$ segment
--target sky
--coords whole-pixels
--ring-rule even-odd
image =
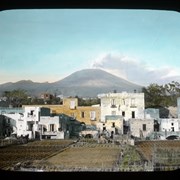
[[[92,68],[101,69],[134,83],[147,86],[152,83],[157,83],[159,84],[168,83],[174,80],[180,82],[180,13],[174,11],[156,10],[144,10],[112,9],[24,9],[18,10],[10,10],[0,11],[0,84],[11,82],[16,82],[22,80],[31,80],[35,82],[53,82],[58,81],[77,71]]]

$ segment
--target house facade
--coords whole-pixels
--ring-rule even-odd
[[[177,138],[180,137],[180,119],[176,118],[161,118],[159,122],[160,122],[160,132],[162,133],[159,133],[159,139],[165,139],[171,136],[177,136]]]
[[[13,128],[13,134],[16,134],[17,137],[24,136],[28,135],[30,139],[31,138],[35,138],[38,131],[38,122],[40,118],[40,109],[39,107],[35,107],[31,106],[33,107],[27,107],[23,108],[23,113],[16,112],[7,113],[3,113],[3,117],[4,116],[10,120],[12,128]]]
[[[149,135],[154,131],[154,119],[131,119],[129,120],[130,128],[130,135],[136,137],[143,139],[147,137]]]
[[[82,132],[83,128],[83,124],[82,124],[74,119],[64,114],[58,114],[60,115],[52,116],[53,115],[47,116],[40,116],[39,126],[40,138],[41,139],[67,139],[75,137],[78,137],[81,130]]]
[[[179,118],[159,118],[159,109],[150,108],[144,109],[144,93],[131,93],[123,92],[121,93],[110,93],[97,95],[101,101],[100,105],[88,106],[78,106],[78,98],[67,98],[63,99],[63,105],[37,105],[33,106],[25,105],[21,109],[11,108],[1,108],[0,124],[1,136],[8,135],[12,133],[18,135],[16,137],[28,135],[32,139],[36,138],[61,139],[78,136],[79,132],[86,129],[88,127],[94,127],[88,129],[91,130],[95,128],[98,133],[105,133],[109,136],[127,134],[139,138],[164,139],[170,136],[175,136],[180,137],[180,122]],[[179,109],[180,102],[177,108]]]
[[[52,114],[64,114],[70,117],[71,117],[76,120],[87,125],[92,125],[96,126],[96,124],[100,121],[101,115],[100,117],[101,111],[100,105],[86,106],[78,106],[78,99],[76,98],[64,98],[63,100],[63,104],[61,105],[40,105],[40,107],[45,107],[50,109]],[[24,105],[23,107],[28,107],[28,105]]]
[[[106,116],[105,122],[101,122],[97,124],[97,129],[98,129],[100,134],[103,133],[108,133],[106,134],[108,137],[112,137],[114,135],[122,135],[123,133],[123,117],[119,115],[108,115],[110,116]]]
[[[115,93],[99,94],[98,96],[101,100],[101,122],[105,122],[106,118],[106,116],[113,115],[117,115],[122,116],[125,121],[132,118],[135,119],[136,118],[144,119],[144,105],[145,107],[144,100],[144,93],[131,93],[124,92],[120,93]]]
[[[60,121],[60,117],[58,116],[50,117],[52,116],[41,116],[40,119],[39,124],[38,122],[40,133],[40,138],[43,139],[64,139],[64,131],[60,130],[62,129]]]

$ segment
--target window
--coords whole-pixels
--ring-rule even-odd
[[[116,103],[115,99],[112,99],[111,102],[111,108],[116,108]]]
[[[132,111],[132,118],[135,118],[135,111]]]
[[[50,130],[51,132],[54,131],[54,127],[55,129],[54,124],[50,124]]]
[[[146,132],[146,124],[143,124],[142,128],[144,132],[145,130]]]
[[[95,120],[96,118],[96,112],[94,111],[90,111],[90,118],[91,120]]]
[[[75,109],[75,101],[70,101],[70,109]]]
[[[30,115],[33,115],[34,111],[35,110],[31,110],[30,113]]]
[[[125,111],[122,111],[122,116],[125,117]]]
[[[81,112],[81,117],[84,118],[85,116],[85,112]]]

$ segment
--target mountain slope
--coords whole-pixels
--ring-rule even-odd
[[[78,71],[72,74],[61,80],[54,83],[54,86],[58,88],[59,87],[61,87],[62,94],[66,95],[67,94],[74,96],[76,95],[84,97],[93,97],[98,96],[96,95],[100,93],[104,93],[113,92],[111,91],[115,90],[118,92],[124,91],[133,92],[136,88],[137,92],[141,90],[142,86],[135,84],[113,75],[102,70],[96,69],[83,69],[85,70]]]
[[[115,90],[118,92],[126,91],[129,92],[133,92],[134,90],[139,91],[141,91],[142,87],[142,86],[132,83],[121,78],[113,75],[102,70],[96,69],[86,69],[75,72],[61,80],[53,83],[39,83],[30,81],[26,81],[22,80],[15,83],[7,83],[0,85],[0,93],[1,93],[7,90],[22,89],[27,90],[27,92],[31,95],[38,95],[45,92],[60,94],[64,96],[69,96],[90,97],[97,97],[98,94],[103,93],[113,92]]]
[[[102,70],[98,69],[85,69],[73,73],[67,77],[62,80],[56,82],[55,84],[58,84],[62,86],[86,86],[84,87],[89,86],[113,86],[114,84],[123,83],[123,86],[136,86],[136,85],[129,82],[123,79],[106,72]]]

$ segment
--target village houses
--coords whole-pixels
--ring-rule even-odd
[[[174,136],[179,137],[180,127],[180,123],[179,119],[180,115],[180,98],[177,99],[177,118],[160,118],[158,109],[151,108],[145,109],[144,93],[133,92],[135,93],[121,92],[122,93],[112,92],[114,93],[99,94],[97,98],[100,98],[100,104],[89,106],[78,106],[78,98],[63,98],[63,103],[58,105],[49,105],[45,104],[41,105],[25,105],[21,108],[8,108],[0,107],[0,119],[1,121],[0,126],[1,136],[16,134],[16,136],[23,136],[27,135],[31,139],[39,138],[42,139],[62,139],[76,137],[80,134],[83,135],[81,132],[88,134],[88,130],[94,133],[107,135],[107,137],[113,138],[117,136],[128,135],[129,138],[150,139],[165,139],[169,136]],[[6,128],[9,130],[4,131]]]

